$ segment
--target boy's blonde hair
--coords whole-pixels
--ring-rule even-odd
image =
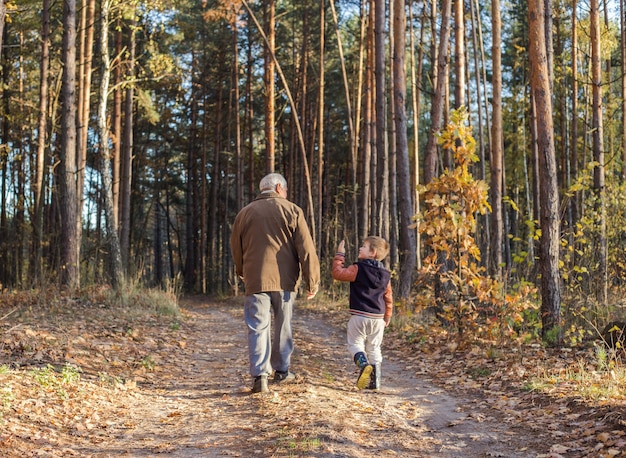
[[[369,236],[364,239],[364,243],[368,242],[371,251],[376,250],[376,255],[375,260],[381,261],[388,255],[389,251],[389,244],[386,240],[381,237],[375,236]]]

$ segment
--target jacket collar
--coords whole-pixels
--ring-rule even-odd
[[[380,268],[384,268],[384,264],[380,261],[373,259],[364,259],[366,260],[362,260],[361,262],[372,266]]]
[[[270,191],[270,192],[261,193],[257,196],[255,200],[271,198],[278,198],[282,197],[278,193],[274,191]]]

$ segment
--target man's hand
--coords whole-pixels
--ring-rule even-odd
[[[313,298],[317,293],[318,291],[318,287],[317,287],[312,290],[307,291],[306,295],[306,299],[309,300]]]
[[[337,253],[340,253],[345,254],[345,240],[341,240],[341,241],[338,246],[337,251]]]

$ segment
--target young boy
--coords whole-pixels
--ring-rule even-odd
[[[389,251],[389,243],[381,237],[369,236],[364,241],[360,248],[357,262],[348,267],[344,267],[345,255],[345,241],[340,242],[333,261],[332,270],[332,277],[337,280],[350,282],[350,294],[349,305],[351,317],[348,323],[347,330],[348,348],[360,370],[356,385],[358,389],[368,388],[378,390],[381,386],[381,369],[382,357],[381,346],[383,338],[384,329],[389,323],[393,312],[392,291],[390,281],[390,272],[385,269],[381,261],[386,257]]]

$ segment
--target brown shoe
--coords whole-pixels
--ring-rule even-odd
[[[269,392],[268,383],[268,379],[267,375],[262,375],[255,377],[254,384],[253,383],[252,393],[262,393]]]

